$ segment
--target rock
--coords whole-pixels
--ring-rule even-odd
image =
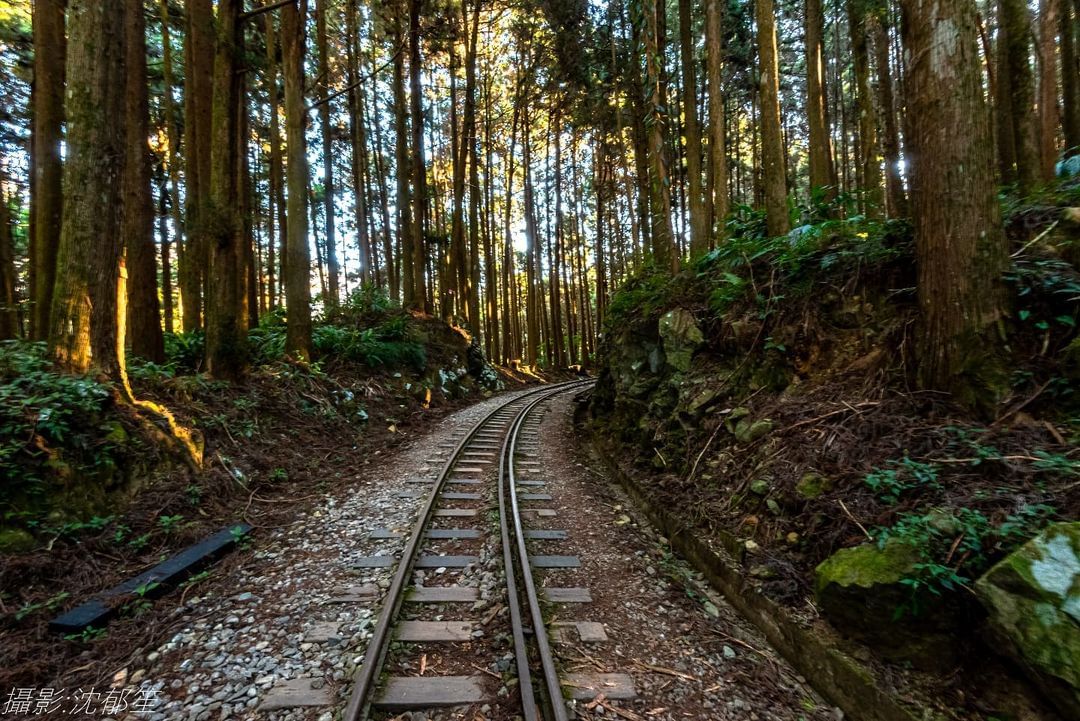
[[[768,433],[773,429],[773,422],[768,419],[763,419],[754,421],[747,417],[739,421],[734,427],[734,434],[737,441],[745,444],[750,443],[762,437]]]
[[[685,372],[689,370],[693,353],[704,344],[704,337],[700,328],[691,312],[682,308],[677,308],[661,316],[659,323],[659,333],[662,340],[666,362],[675,369]]]
[[[31,551],[36,547],[37,543],[33,536],[28,532],[22,529],[12,528],[0,530],[0,553],[19,553]]]
[[[916,592],[904,581],[913,576],[922,557],[914,547],[893,540],[880,547],[873,543],[840,550],[821,563],[815,571],[815,597],[822,612],[839,631],[872,647],[883,657],[897,661],[907,661],[922,669],[941,669],[953,663],[960,649],[956,641],[958,626],[962,626],[966,608],[960,599],[927,591]]]
[[[994,639],[993,647],[1004,651],[1020,665],[1067,718],[1080,718],[1080,522],[1054,524],[994,566],[975,583],[976,594],[988,612],[988,627]]]
[[[808,472],[803,475],[796,485],[795,490],[798,495],[807,500],[814,500],[833,488],[833,484],[832,480],[816,472]]]

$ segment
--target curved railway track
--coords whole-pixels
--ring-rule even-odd
[[[476,621],[482,610],[477,589],[464,585],[409,586],[416,569],[441,567],[438,572],[478,564],[478,556],[422,556],[422,549],[434,539],[496,541],[501,550],[502,578],[518,689],[499,703],[517,703],[511,714],[529,721],[565,721],[569,718],[533,572],[534,562],[546,567],[572,566],[577,559],[558,556],[529,556],[526,539],[560,539],[564,531],[526,530],[522,517],[529,510],[541,518],[554,512],[524,508],[527,502],[549,500],[548,494],[532,492],[543,488],[536,450],[540,408],[555,395],[587,387],[592,380],[563,383],[522,394],[498,407],[469,430],[454,447],[426,493],[414,525],[408,533],[362,663],[354,676],[352,692],[342,715],[343,721],[357,721],[382,713],[497,702],[485,677],[472,675],[393,675],[386,672],[388,658],[420,654],[427,644],[474,643],[473,628],[492,619],[490,610],[485,621]],[[485,501],[498,512],[498,529],[435,528],[436,518],[478,518],[480,509],[454,507],[453,501]],[[437,604],[456,620],[412,620],[402,618],[405,606]],[[470,492],[446,491],[448,485],[464,485]],[[396,538],[400,535],[384,528],[380,538]],[[397,658],[397,667],[413,665],[408,659]],[[394,646],[395,641],[420,644],[415,646]],[[386,557],[370,557],[379,563]]]

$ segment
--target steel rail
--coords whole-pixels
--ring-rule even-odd
[[[530,391],[507,401],[491,411],[475,424],[456,446],[434,482],[407,541],[378,617],[361,666],[353,677],[353,688],[342,716],[343,721],[359,721],[367,717],[374,691],[389,647],[390,633],[395,619],[404,600],[407,580],[411,574],[418,550],[445,482],[465,449],[472,441],[475,435],[497,415],[512,406],[538,394],[552,394],[583,383],[579,381],[569,381]]]
[[[516,417],[505,442],[507,452],[504,458],[508,461],[506,475],[500,474],[500,506],[502,506],[504,492],[509,494],[511,506],[517,555],[537,649],[543,675],[548,705],[549,717],[555,721],[570,721],[566,705],[563,700],[562,689],[555,663],[531,570],[520,512],[513,460],[515,456],[521,428],[529,414],[542,403],[559,393],[579,386],[591,384],[592,380],[576,383],[534,400]],[[519,685],[525,698],[525,684],[521,669],[519,652]],[[513,573],[511,564],[507,563],[506,573],[509,587]],[[532,717],[526,715],[526,721],[532,721]],[[503,524],[505,528],[506,518],[503,513]],[[527,669],[524,678],[529,678]]]

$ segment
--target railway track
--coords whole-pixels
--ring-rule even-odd
[[[551,500],[538,457],[538,433],[545,402],[559,394],[586,388],[592,381],[574,381],[520,395],[491,412],[454,443],[434,479],[414,479],[429,489],[405,494],[423,499],[416,521],[410,530],[379,529],[372,533],[373,540],[401,539],[405,540],[363,660],[353,679],[353,689],[342,716],[345,721],[374,718],[400,712],[477,705],[493,717],[519,717],[529,721],[564,721],[571,716],[564,701],[564,686],[572,696],[587,697],[600,686],[625,689],[633,684],[628,679],[560,677],[552,645],[564,629],[547,628],[543,612],[555,604],[589,601],[587,588],[540,588],[535,575],[537,569],[574,569],[579,563],[575,556],[531,555],[528,547],[566,539],[567,530],[527,527],[531,520],[542,526],[557,514],[536,504]],[[477,546],[488,556],[501,560],[499,591],[483,599],[474,578],[483,558],[474,554]],[[360,567],[385,567],[390,559],[386,555],[359,558]],[[496,674],[487,667],[491,661],[502,659]],[[459,555],[463,548],[474,553]]]

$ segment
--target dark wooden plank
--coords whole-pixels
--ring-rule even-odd
[[[140,598],[157,598],[168,592],[174,586],[219,558],[234,546],[252,529],[246,522],[232,525],[185,549],[150,569],[100,594],[50,621],[49,630],[65,633],[78,633],[92,625],[99,629],[118,611],[116,601],[141,589]]]
[[[524,501],[549,501],[554,499],[550,494],[540,493],[522,493],[518,495],[519,500]]]
[[[407,601],[415,603],[470,603],[479,600],[479,589],[472,587],[453,586],[447,587],[432,587],[418,586],[411,589],[406,597]]]
[[[633,680],[628,674],[606,673],[566,673],[563,678],[562,684],[569,689],[571,698],[578,700],[591,700],[601,695],[610,700],[630,700],[637,697]]]
[[[559,569],[574,568],[580,567],[580,561],[577,556],[555,555],[538,555],[529,557],[530,565],[534,568],[555,568]]]
[[[481,500],[482,494],[474,493],[448,491],[442,493],[441,497],[448,500]]]
[[[551,587],[542,589],[545,600],[552,603],[588,603],[592,602],[591,594],[589,588],[558,588]]]
[[[396,637],[398,641],[419,643],[430,642],[452,642],[467,641],[472,638],[472,623],[467,621],[419,621],[407,620],[399,623],[396,630]]]
[[[478,485],[482,484],[482,481],[478,479],[458,478],[452,478],[445,481],[449,484],[464,485]]]
[[[426,676],[424,677],[390,677],[372,703],[376,709],[393,712],[419,709],[477,704],[489,700],[483,689],[483,678],[476,676]]]
[[[526,539],[541,540],[563,540],[567,538],[567,531],[563,530],[553,530],[535,529],[524,531]]]
[[[481,537],[481,532],[477,529],[429,529],[426,536],[430,539],[445,539],[450,540],[477,539]]]
[[[433,517],[474,517],[478,515],[477,509],[447,508],[445,509],[436,509],[433,513]]]
[[[425,555],[418,558],[414,566],[416,568],[462,568],[471,564],[479,563],[479,557],[467,555],[448,555],[444,556],[430,555]]]

